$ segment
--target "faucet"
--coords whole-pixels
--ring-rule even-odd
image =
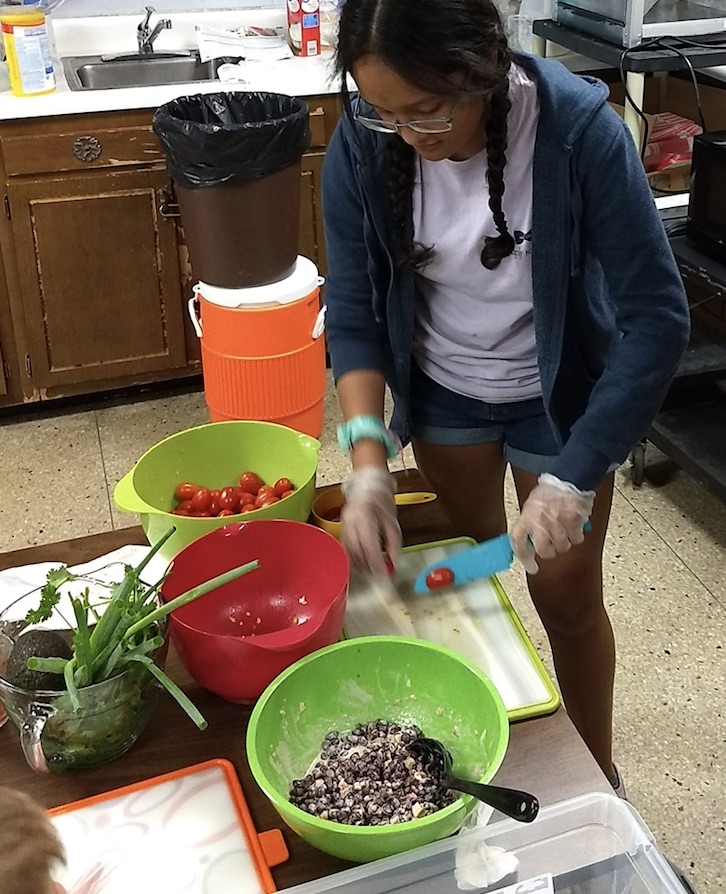
[[[152,6],[146,6],[146,15],[144,19],[137,27],[137,32],[138,52],[143,55],[150,54],[154,52],[153,46],[154,42],[163,29],[171,29],[172,23],[170,19],[160,19],[152,29],[150,27],[150,19],[155,10]]]

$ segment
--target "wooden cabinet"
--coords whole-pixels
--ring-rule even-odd
[[[1,348],[0,350],[0,397],[5,396],[8,394],[7,378],[5,372],[6,366],[6,362],[3,357]]]
[[[186,307],[193,285],[181,222],[159,212],[174,195],[163,153],[151,127],[151,110],[70,116],[0,123],[0,175],[4,189],[4,209],[0,209],[0,239],[4,276],[0,276],[0,406],[77,395],[199,374],[199,342],[190,327]],[[338,118],[338,97],[309,98],[312,141],[302,163],[300,253],[313,259],[324,276],[326,270],[320,183],[324,152]]]
[[[327,266],[322,211],[322,168],[325,151],[338,120],[340,103],[338,97],[326,97],[318,99],[308,99],[310,114],[311,143],[309,151],[302,158],[302,169],[299,253],[315,262],[321,275],[326,276]]]
[[[9,204],[27,336],[27,371],[34,389],[42,393],[85,382],[97,382],[183,368],[186,363],[175,224],[158,215],[159,197],[167,182],[164,171],[125,171],[69,176],[48,180],[25,178],[8,185]]]

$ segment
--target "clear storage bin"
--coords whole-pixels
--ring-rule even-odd
[[[632,806],[614,795],[593,792],[543,809],[535,821],[527,825],[508,819],[407,853],[368,864],[285,890],[293,894],[381,894],[385,892],[425,892],[429,894],[456,894],[460,890],[456,878],[457,851],[479,840],[514,853],[520,862],[516,872],[479,891],[493,891],[551,873],[556,894],[684,894],[685,889],[666,859],[658,850],[650,831]]]

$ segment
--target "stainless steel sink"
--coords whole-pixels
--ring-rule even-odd
[[[198,54],[172,54],[153,53],[149,54],[131,54],[111,57],[97,56],[65,57],[62,61],[66,79],[72,91],[154,86],[211,80],[215,78],[216,67],[214,62],[201,62]]]

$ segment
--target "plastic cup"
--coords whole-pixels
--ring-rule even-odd
[[[515,51],[532,54],[534,45],[533,24],[533,20],[530,16],[520,15],[510,15],[507,20],[507,29],[510,48]]]

